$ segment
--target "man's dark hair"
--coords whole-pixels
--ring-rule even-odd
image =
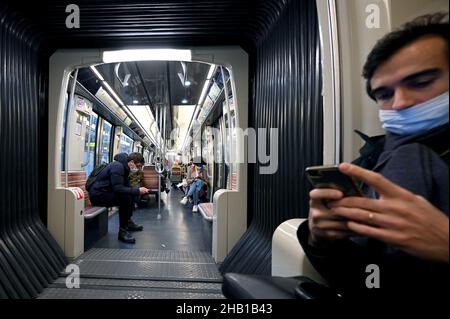
[[[145,164],[145,160],[142,154],[141,153],[133,152],[134,153],[130,153],[127,157],[127,162],[134,161],[135,164],[140,163]]]
[[[378,41],[368,56],[363,69],[363,77],[367,80],[366,85],[367,92],[370,97],[375,100],[374,96],[371,93],[372,89],[370,83],[371,78],[379,66],[386,61],[402,48],[422,37],[430,35],[435,35],[443,38],[446,42],[447,46],[446,50],[447,56],[449,53],[449,33],[448,29],[449,25],[448,16],[449,18],[448,12],[440,12],[437,13],[420,16],[402,26],[398,29],[386,35]]]

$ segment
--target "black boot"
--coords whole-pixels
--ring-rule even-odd
[[[119,230],[118,239],[118,240],[123,242],[126,243],[131,244],[135,244],[135,238],[126,230],[122,228]]]
[[[143,230],[143,226],[142,225],[138,225],[134,223],[135,222],[130,219],[128,222],[127,230],[130,231],[141,231]]]

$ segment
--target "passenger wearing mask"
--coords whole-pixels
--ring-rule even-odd
[[[143,227],[134,223],[131,218],[134,204],[133,197],[143,195],[148,193],[148,189],[144,187],[130,187],[129,172],[138,172],[140,168],[144,165],[145,161],[142,154],[138,153],[132,153],[128,155],[125,153],[119,153],[114,158],[114,162],[108,164],[99,174],[89,191],[89,198],[94,206],[109,207],[119,206],[119,215],[120,227],[118,237],[120,241],[131,244],[135,244],[135,238],[128,232],[133,231],[142,231]]]
[[[366,183],[364,190],[368,198],[344,197],[341,192],[331,189],[314,189],[310,194],[310,205],[309,220],[300,226],[298,233],[301,244],[310,261],[323,277],[345,294],[356,297],[368,293],[396,296],[411,295],[415,297],[428,296],[434,292],[440,294],[441,288],[448,292],[449,232],[448,118],[449,114],[449,53],[448,14],[436,14],[420,17],[382,38],[369,55],[364,70],[368,94],[379,106],[379,118],[388,135],[374,139],[367,138],[369,143],[361,150],[366,155],[355,162],[369,168],[378,175],[371,176],[371,187]],[[370,264],[378,265],[381,283],[379,289],[367,289],[366,284],[366,267]],[[385,179],[401,186],[391,193],[377,189],[377,182]],[[363,181],[368,174],[361,173],[359,168],[345,164],[342,169],[344,173],[358,172],[357,176]],[[416,209],[421,203],[427,203],[427,209]]]
[[[195,169],[193,169],[192,175],[193,179],[190,184],[186,188],[186,192],[184,198],[179,202],[183,205],[187,205],[188,202],[193,204],[192,212],[198,212],[198,205],[201,199],[205,194],[205,189],[206,185],[205,181],[203,177],[203,167],[200,163],[199,165],[195,165]]]

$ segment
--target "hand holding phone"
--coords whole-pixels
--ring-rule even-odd
[[[337,165],[332,165],[330,166],[320,166],[308,167],[305,172],[308,179],[315,188],[329,188],[338,190],[342,192],[346,196],[363,196],[363,193],[357,185],[354,179],[342,173],[339,169]]]

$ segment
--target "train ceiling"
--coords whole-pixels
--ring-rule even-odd
[[[289,0],[155,0],[139,1],[131,0],[127,1],[121,0],[44,0],[31,2],[22,0],[2,0],[18,10],[22,16],[26,17],[31,28],[38,31],[45,48],[52,50],[59,48],[80,48],[117,47],[130,45],[143,47],[168,45],[185,46],[208,45],[240,45],[245,49],[249,50],[269,31],[269,27],[278,17]],[[68,15],[66,6],[73,3],[79,6],[80,12],[80,28],[67,29],[65,21]]]

